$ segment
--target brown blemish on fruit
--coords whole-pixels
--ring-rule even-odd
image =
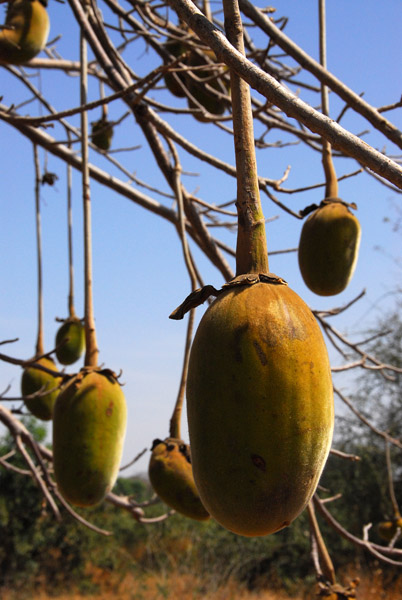
[[[251,459],[254,465],[259,469],[264,472],[266,471],[266,463],[264,459],[264,458],[259,455],[255,454],[253,454],[252,456],[251,454]]]
[[[114,405],[113,401],[111,401],[108,406],[106,410],[106,414],[107,416],[111,416],[113,413],[113,405]]]
[[[247,323],[237,328],[236,329],[234,333],[234,357],[237,363],[238,362],[242,362],[243,358],[241,346],[241,339],[243,335],[247,330],[248,329],[248,325]]]
[[[267,358],[264,352],[259,343],[255,340],[254,339],[253,344],[256,350],[260,361],[263,366],[265,366],[267,363]]]

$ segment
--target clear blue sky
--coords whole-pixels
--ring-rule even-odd
[[[186,322],[169,321],[168,316],[189,292],[189,281],[182,259],[180,243],[173,226],[96,183],[91,188],[93,212],[94,304],[101,363],[117,372],[122,368],[129,414],[124,463],[156,438],[168,435],[168,423],[177,392],[182,363]],[[34,352],[37,329],[33,151],[30,143],[9,126],[0,121],[2,198],[0,213],[1,292],[0,299],[0,340],[19,337],[19,342],[2,347],[2,351],[18,358],[29,358]],[[352,283],[339,297],[321,299],[308,291],[299,275],[296,253],[271,257],[270,270],[284,277],[312,308],[328,308],[347,303],[365,288],[367,297],[334,322],[338,328],[358,335],[392,304],[392,290],[401,283],[401,243],[401,233],[393,231],[393,221],[401,216],[401,196],[365,174],[340,183],[340,196],[348,202],[357,202],[362,231],[360,257]],[[402,16],[400,0],[379,4],[373,0],[327,1],[328,68],[375,107],[393,103],[401,98]],[[49,154],[47,168],[60,176],[55,186],[42,188],[42,210],[45,334],[46,351],[52,349],[58,325],[54,317],[66,317],[68,288],[65,165]],[[279,179],[289,164],[292,168],[285,187],[297,188],[323,179],[319,154],[295,146],[256,152],[260,175]],[[317,20],[317,1],[285,1],[277,3],[277,14],[291,18],[285,32],[314,57],[318,57]],[[115,135],[113,148],[142,145],[141,149],[119,157],[142,180],[168,191],[133,119],[129,117]],[[183,177],[188,188],[214,204],[235,199],[235,182],[212,171],[182,152],[183,169],[200,175]],[[177,129],[207,151],[234,163],[231,138],[213,127],[197,124],[187,116],[165,117]],[[78,58],[78,36],[68,5],[50,0],[51,39],[63,35],[56,48],[65,58]],[[263,198],[265,217],[281,216],[267,227],[269,251],[297,246],[302,223],[282,212]],[[48,71],[42,76],[41,88],[58,110],[78,104],[78,79]],[[83,311],[82,207],[79,175],[75,172],[73,193],[76,308],[80,315]],[[365,131],[363,139],[380,150],[385,146],[390,154],[400,154],[391,142],[385,141],[369,124],[349,111],[341,122],[355,134]],[[20,83],[0,66],[0,92],[6,105],[17,104],[28,95]],[[144,53],[142,44],[124,55],[138,74],[161,62]],[[10,395],[19,393],[21,369],[0,362],[1,390],[11,383]],[[295,211],[322,199],[322,190],[289,196],[284,199]],[[204,281],[219,286],[223,283],[221,274],[196,252]],[[355,160],[341,159],[335,163],[339,175],[356,170]],[[390,120],[402,129],[402,108],[386,114]],[[337,117],[344,104],[330,95],[331,116]],[[111,118],[117,118],[126,111],[120,102],[110,107]],[[91,151],[89,158],[107,170],[106,161]],[[147,469],[148,455],[130,472]],[[21,110],[27,113],[38,113],[37,101]],[[90,100],[98,97],[98,85],[90,85]],[[277,130],[269,136],[270,143],[284,138]],[[234,246],[235,233],[226,233],[224,239]],[[99,119],[100,109],[90,112],[89,121]],[[312,97],[303,89],[299,95],[308,102]],[[161,91],[154,98],[166,98]],[[40,150],[42,166],[45,154]]]

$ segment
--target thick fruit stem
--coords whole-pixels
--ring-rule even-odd
[[[94,317],[92,291],[92,258],[91,235],[91,210],[89,177],[88,154],[88,120],[87,111],[81,112],[81,128],[82,176],[83,210],[84,212],[84,242],[85,276],[85,339],[86,343],[85,366],[92,367],[96,367],[98,362],[98,352]],[[80,61],[81,67],[80,74],[81,86],[80,91],[81,101],[81,105],[87,104],[87,45],[83,34],[81,31],[80,46]]]
[[[332,584],[336,584],[335,570],[323,538],[316,518],[314,506],[311,499],[307,506],[310,526],[313,537],[314,536],[317,546],[318,554],[322,573],[327,581]]]
[[[253,123],[249,85],[231,69],[231,90],[235,153],[237,176],[237,195],[238,229],[236,255],[236,275],[251,273],[269,273],[264,214],[263,215],[260,199],[254,142]],[[243,30],[241,18],[237,0],[223,0],[223,4],[225,19],[225,29],[227,37],[236,50],[244,55]]]
[[[35,203],[36,225],[37,251],[37,261],[38,303],[38,329],[35,355],[40,357],[44,352],[43,329],[43,297],[42,274],[42,255],[41,232],[40,200],[40,187],[41,181],[39,159],[37,146],[34,145],[35,180]]]
[[[322,137],[322,162],[324,170],[326,182],[325,198],[338,198],[338,183],[333,163],[332,157],[331,144]],[[319,0],[319,29],[320,33],[319,38],[320,63],[322,67],[326,69],[327,65],[326,56],[326,25],[325,4],[325,0]],[[328,89],[326,85],[322,83],[321,86],[321,103],[322,113],[327,116],[329,116],[329,112]]]
[[[68,304],[69,318],[75,318],[76,316],[74,305],[74,279],[73,256],[72,227],[72,169],[71,165],[67,165],[67,209],[68,231],[68,246],[69,268],[69,287]]]

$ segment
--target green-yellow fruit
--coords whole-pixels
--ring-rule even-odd
[[[359,221],[344,204],[328,199],[330,203],[322,205],[310,215],[303,225],[299,244],[298,257],[301,274],[307,287],[316,294],[323,296],[330,296],[340,293],[345,289],[352,277],[357,261],[361,233]]]
[[[106,151],[110,149],[111,144],[114,132],[113,126],[106,118],[102,117],[101,119],[97,121],[92,123],[92,131],[91,135],[92,141],[98,148]]]
[[[185,92],[177,80],[175,74],[185,85],[186,80],[184,75],[177,72],[174,74],[171,72],[167,72],[164,76],[164,80],[167,87],[171,93],[177,97],[185,97]],[[164,46],[167,51],[173,56],[177,58],[186,52],[187,49],[185,44],[184,44],[178,40],[172,40],[167,42]]]
[[[84,507],[92,506],[100,502],[112,488],[116,480],[122,454],[126,425],[126,405],[123,393],[117,380],[111,371],[83,370],[63,388],[54,407],[53,426],[53,461],[55,478],[59,489],[64,498],[73,504]]]
[[[152,452],[148,471],[152,486],[157,495],[169,506],[187,517],[200,521],[206,520],[210,517],[202,504],[193,478],[189,448],[182,440],[168,438],[163,441],[158,439],[153,441]]]
[[[83,325],[80,320],[76,318],[72,318],[63,323],[57,332],[56,337],[56,356],[59,362],[64,365],[70,365],[77,361],[81,356],[85,347],[85,330]]]
[[[306,506],[315,490],[329,452],[333,429],[333,397],[330,367],[325,343],[315,318],[303,300],[286,285],[258,283],[248,286],[235,286],[220,294],[208,309],[200,322],[191,350],[187,386],[187,410],[194,479],[202,502],[212,517],[229,530],[245,536],[260,536],[272,533],[290,524]]]
[[[194,98],[211,114],[220,116],[224,114],[226,107],[225,102],[216,95],[206,89],[207,82],[210,87],[222,93],[227,93],[227,87],[223,82],[222,77],[208,80],[214,72],[209,67],[213,66],[204,60],[195,52],[190,55],[189,61],[189,65],[194,66],[200,66],[205,64],[206,70],[195,70],[194,75],[200,79],[206,79],[206,83],[196,81],[189,77],[188,86],[189,91]],[[197,105],[189,99],[188,104],[189,108],[197,108]],[[193,114],[201,122],[206,120],[202,116]]]
[[[36,417],[42,420],[52,420],[54,404],[59,394],[58,386],[61,380],[46,372],[33,367],[29,367],[23,371],[21,382],[21,391],[24,398],[24,402],[28,410]],[[55,362],[49,358],[40,358],[37,362],[47,368],[56,370]],[[44,391],[38,397],[32,398],[26,398],[40,390]],[[46,390],[52,390],[47,393]]]
[[[5,25],[12,27],[9,29],[4,29],[0,31],[0,63],[20,65],[27,62],[38,54],[45,46],[48,36],[50,24],[46,8],[48,0],[10,0],[7,9]]]
[[[399,519],[394,519],[386,521],[380,522],[377,527],[378,533],[381,538],[385,541],[390,542],[394,537],[396,533],[398,528],[400,528],[402,533],[402,518],[397,518]]]

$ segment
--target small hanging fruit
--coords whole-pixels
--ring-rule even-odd
[[[59,393],[59,389],[60,379],[45,371],[38,369],[33,366],[29,366],[23,372],[21,380],[21,393],[24,398],[24,402],[29,411],[36,417],[43,420],[48,420],[52,419],[54,405]],[[53,371],[57,371],[54,361],[48,357],[44,357],[43,304],[42,265],[41,221],[40,202],[40,192],[41,178],[37,145],[34,145],[34,158],[36,175],[35,180],[36,243],[37,251],[37,295],[38,317],[38,327],[36,343],[35,354],[32,360]],[[38,394],[33,397],[29,397],[34,394]]]
[[[308,217],[303,226],[299,243],[298,256],[300,270],[304,281],[308,288],[315,293],[322,296],[329,296],[337,294],[343,291],[351,280],[357,261],[361,233],[359,221],[348,207],[356,208],[356,205],[349,205],[336,198],[326,198],[314,212]]]
[[[23,371],[21,382],[21,390],[25,405],[32,415],[42,420],[48,421],[52,419],[54,405],[59,393],[59,379],[48,373],[34,367],[29,367]],[[52,358],[39,358],[37,363],[49,369],[56,371],[56,366]],[[28,397],[39,392],[39,394],[33,398]]]
[[[331,145],[328,140],[322,138],[322,163],[325,176],[325,198],[318,207],[313,205],[304,210],[304,216],[314,210],[304,223],[301,233],[298,252],[298,260],[300,269],[304,282],[311,291],[322,296],[331,296],[342,292],[351,280],[357,261],[361,234],[359,222],[349,208],[357,209],[356,204],[349,204],[339,199],[338,194],[338,182],[333,162]],[[320,23],[320,63],[326,69],[326,48],[325,19]],[[322,113],[328,116],[329,112],[328,90],[326,85],[321,82]]]
[[[212,69],[213,65],[197,52],[193,51],[190,55],[188,63],[192,67],[205,65],[205,70],[194,70],[194,75],[199,81],[192,78],[188,77],[188,89],[192,96],[211,114],[219,116],[225,113],[226,107],[225,101],[213,92],[208,90],[206,84],[214,90],[223,94],[228,94],[228,88],[222,77],[214,77],[216,71]],[[210,57],[216,63],[216,57],[212,51],[205,51],[203,54]],[[197,108],[197,105],[189,98],[188,103],[189,108]],[[195,118],[202,122],[207,119],[194,113]]]
[[[47,5],[47,0],[10,0],[8,4],[4,29],[0,30],[0,63],[20,65],[24,64],[34,57],[45,47],[47,40],[50,26],[49,19],[46,9]]]
[[[76,362],[81,356],[85,347],[85,332],[83,324],[79,318],[74,317],[65,320],[58,330],[56,336],[56,356],[59,362],[64,365],[70,365]]]
[[[200,521],[207,520],[209,516],[200,499],[194,480],[192,471],[190,449],[181,439],[181,417],[188,370],[189,353],[195,315],[195,309],[189,313],[182,371],[178,394],[173,410],[169,426],[169,437],[163,441],[159,439],[154,440],[151,450],[152,451],[148,471],[151,484],[157,495],[169,506],[185,516]],[[183,248],[187,249],[187,240],[183,234],[182,239]],[[181,204],[182,199],[179,195],[177,203]]]
[[[185,86],[186,80],[184,75],[177,72],[165,72],[164,79],[166,86],[173,95],[181,98],[187,96],[183,88],[177,79],[178,77]],[[164,44],[164,48],[173,56],[177,58],[185,54],[187,49],[185,44],[179,40],[170,40]],[[165,65],[170,61],[165,60]],[[184,59],[182,62],[186,62]]]
[[[117,477],[124,441],[126,422],[126,405],[124,396],[116,377],[111,371],[103,369],[88,369],[84,368],[64,387],[58,398],[54,408],[53,435],[53,458],[55,477],[59,489],[65,499],[78,506],[92,506],[100,502],[112,488]]]
[[[385,541],[389,543],[395,536],[399,527],[401,534],[402,532],[402,518],[394,518],[394,519],[381,522],[378,524],[377,529],[379,536]]]
[[[93,143],[100,149],[106,151],[110,149],[113,136],[114,132],[113,128],[113,124],[106,119],[108,118],[102,115],[101,119],[92,123],[92,131],[91,138]]]
[[[83,158],[82,183],[83,193],[84,225],[85,287],[85,334],[86,342],[85,365],[65,386],[59,395],[54,409],[53,432],[53,453],[54,475],[58,488],[65,499],[78,506],[88,507],[99,503],[112,488],[116,480],[121,459],[126,428],[127,412],[124,395],[117,378],[111,370],[98,367],[98,355],[92,293],[91,210],[89,175],[87,160],[87,116],[84,111],[81,115],[81,146]],[[81,104],[86,105],[87,62],[86,43],[81,31],[80,44],[81,76]]]
[[[154,440],[152,447],[152,453],[148,471],[151,484],[157,495],[169,506],[185,516],[200,521],[207,520],[209,516],[201,501],[193,479],[189,447],[181,439],[167,438],[163,441],[158,439]]]

